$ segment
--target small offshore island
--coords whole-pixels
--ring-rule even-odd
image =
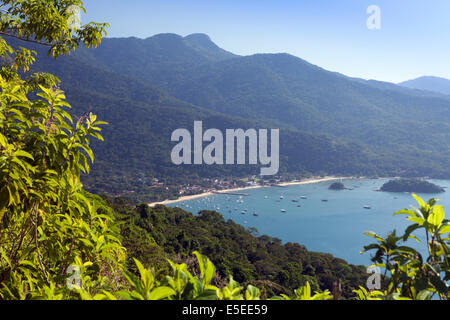
[[[344,184],[341,182],[335,182],[330,185],[329,190],[344,190],[345,188]]]
[[[380,189],[380,191],[391,192],[404,192],[425,193],[442,193],[446,191],[443,188],[437,185],[424,180],[416,179],[394,179],[396,180],[391,180],[384,184]]]

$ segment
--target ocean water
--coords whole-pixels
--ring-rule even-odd
[[[196,213],[204,209],[217,211],[223,215],[226,220],[230,219],[246,228],[256,228],[260,236],[264,234],[281,239],[283,243],[290,242],[296,242],[306,246],[307,250],[330,253],[353,264],[370,266],[370,253],[360,254],[363,246],[375,242],[375,239],[364,235],[364,231],[373,231],[384,236],[395,228],[398,234],[402,234],[405,229],[410,223],[404,215],[393,216],[394,212],[417,204],[411,194],[382,192],[376,192],[387,180],[381,179],[374,180],[366,179],[357,180],[342,180],[345,186],[354,190],[328,191],[331,181],[310,184],[251,189],[240,192],[249,194],[241,197],[233,195],[217,194],[202,198],[174,203],[168,206],[173,207],[177,206],[191,212]],[[430,194],[418,194],[425,200],[435,197],[441,199],[440,203],[450,210],[450,191],[436,195]],[[450,180],[429,180],[443,187],[450,187]],[[412,246],[417,247],[417,243],[412,239]],[[370,206],[372,209],[365,209],[364,206]],[[423,239],[420,232],[416,235]],[[303,195],[307,199],[300,199]],[[324,203],[323,199],[329,200]]]

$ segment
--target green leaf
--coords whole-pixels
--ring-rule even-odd
[[[246,300],[259,300],[260,294],[260,290],[257,288],[251,285],[248,285],[246,292]]]
[[[417,300],[430,300],[432,294],[433,293],[427,290],[423,290],[419,292],[416,297]]]
[[[30,154],[27,152],[23,150],[19,150],[14,153],[14,155],[17,157],[24,157],[28,158],[32,160],[34,160],[34,157]]]
[[[161,300],[176,294],[175,290],[172,289],[172,288],[165,286],[160,286],[162,287],[158,287],[152,290],[149,296],[149,300]]]
[[[411,234],[413,232],[419,228],[422,227],[418,224],[415,223],[409,226],[408,226],[403,237],[403,241],[407,241]]]
[[[429,223],[435,227],[435,228],[439,228],[441,224],[445,217],[445,215],[444,210],[442,205],[434,205],[431,214],[428,216],[427,221]]]
[[[364,235],[372,237],[381,242],[385,241],[384,240],[384,239],[377,235],[375,232],[371,231],[367,231],[363,233],[365,234]]]
[[[197,251],[194,252],[195,256],[196,255],[199,265],[201,273],[202,282],[205,287],[210,284],[211,281],[215,274],[216,270],[216,269],[212,262],[206,257],[202,255]]]
[[[418,196],[416,194],[412,193],[412,195],[418,203],[419,204],[421,208],[425,208],[426,207],[426,203]]]
[[[408,217],[407,220],[412,221],[416,223],[420,226],[423,226],[426,221],[425,219],[414,216],[410,217]]]
[[[442,234],[446,233],[450,233],[450,225],[444,225],[439,229],[439,233]]]
[[[8,143],[6,137],[0,133],[0,146],[4,148],[6,148],[6,147]]]

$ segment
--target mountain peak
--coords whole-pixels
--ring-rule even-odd
[[[211,43],[212,41],[209,36],[209,35],[202,33],[194,33],[189,35],[188,35],[183,39],[189,40],[201,42],[207,43]]]
[[[195,33],[187,36],[183,38],[186,45],[187,45],[201,53],[206,56],[212,60],[222,60],[235,57],[236,55],[221,48],[215,44],[207,34],[201,33]]]

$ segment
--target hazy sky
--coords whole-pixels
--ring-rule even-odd
[[[111,23],[107,37],[126,37],[133,36],[144,38],[160,33],[176,33],[184,36],[193,33],[207,33],[218,46],[234,53],[244,55],[259,53],[287,52],[329,70],[339,72],[350,76],[394,82],[398,82],[425,75],[431,75],[450,78],[450,0],[257,0],[84,0],[88,14],[82,17],[83,23],[91,21]],[[381,30],[368,30],[366,23],[369,16],[366,11],[370,5],[377,5],[381,11]]]

